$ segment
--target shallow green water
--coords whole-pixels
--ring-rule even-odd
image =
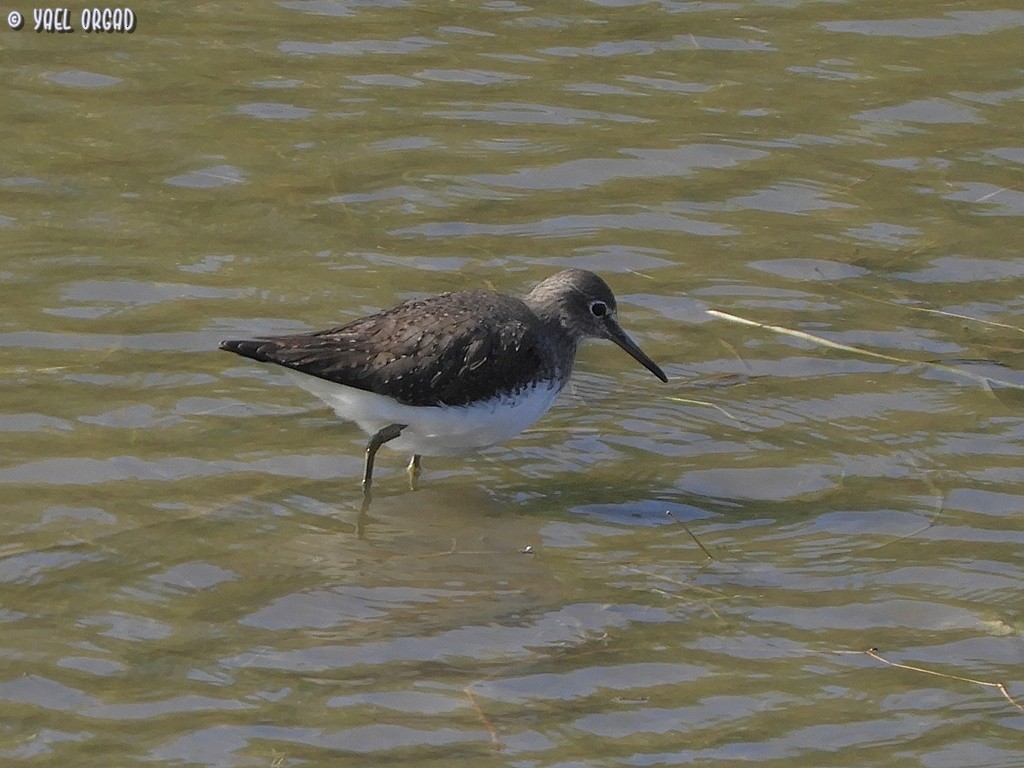
[[[318,765],[711,766],[1020,766],[1024,733],[1022,574],[1024,490],[1021,356],[1024,78],[1019,55],[1024,13],[1007,4],[969,3],[427,3],[377,1],[139,7],[133,36],[3,32],[0,359],[0,623],[0,755],[5,765]],[[362,437],[275,371],[214,351],[222,337],[325,327],[422,293],[483,286],[518,293],[565,265],[599,270],[618,293],[622,323],[672,377],[664,386],[610,344],[585,348],[573,384],[534,430],[474,458],[427,460],[420,492],[404,491],[403,456],[381,452],[374,508],[358,520]],[[811,335],[876,356],[709,314],[710,310]]]

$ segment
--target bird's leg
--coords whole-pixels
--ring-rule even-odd
[[[410,490],[414,491],[418,489],[418,482],[421,472],[421,456],[417,454],[412,456],[407,468],[407,473],[409,481]]]
[[[366,449],[364,472],[362,483],[364,497],[368,500],[370,493],[375,456],[380,447],[389,441],[399,437],[402,431],[408,425],[402,424],[390,424],[380,430],[371,437]]]

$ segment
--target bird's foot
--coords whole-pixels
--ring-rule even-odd
[[[421,455],[413,455],[407,467],[407,472],[409,483],[409,487],[411,491],[417,490],[419,486],[419,478],[421,474]]]

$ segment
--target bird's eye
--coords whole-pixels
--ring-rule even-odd
[[[608,311],[607,305],[601,301],[592,301],[589,306],[591,313],[596,317],[604,317]]]

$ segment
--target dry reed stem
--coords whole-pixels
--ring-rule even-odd
[[[495,727],[486,715],[472,691],[470,685],[466,685],[463,690],[481,721],[483,725],[490,735],[492,748],[496,751],[500,751],[504,746]]]
[[[725,409],[715,404],[705,401],[694,399],[671,396],[667,398],[670,401],[701,406],[715,409],[728,418],[739,423],[739,420]]]
[[[948,679],[971,683],[978,685],[997,689],[1004,698],[1016,709],[1024,714],[1024,706],[1013,697],[1002,682],[980,680],[963,676],[949,674],[912,665],[891,661],[881,655],[878,648],[870,648],[865,651],[836,651],[836,653],[847,654],[864,654],[877,661],[887,666],[916,672],[924,674]]]
[[[925,360],[915,360],[877,352],[833,341],[817,335],[776,325],[762,323],[718,310],[710,309],[706,311],[708,315],[743,325],[755,327],[810,342],[824,347],[875,359],[908,365],[924,366],[950,374],[969,379],[989,388],[992,383],[1015,389],[1024,389],[1022,385],[990,376],[977,374],[948,365]]]

